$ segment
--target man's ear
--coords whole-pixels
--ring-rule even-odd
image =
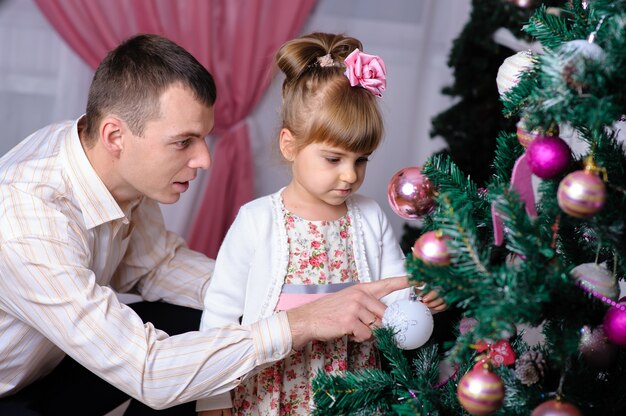
[[[117,157],[123,151],[124,145],[123,136],[124,138],[123,132],[126,127],[122,120],[116,117],[108,116],[101,121],[99,132],[99,141],[110,154]]]
[[[291,162],[293,161],[297,153],[296,139],[292,135],[291,131],[283,127],[280,131],[279,142],[280,150],[282,154],[285,159]]]

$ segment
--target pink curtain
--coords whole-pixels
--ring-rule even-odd
[[[123,40],[136,33],[154,33],[164,35],[184,47],[209,69],[214,77],[219,92],[215,110],[216,122],[214,133],[219,137],[214,152],[211,174],[188,238],[191,247],[214,258],[225,234],[241,205],[253,198],[253,167],[246,118],[270,84],[273,55],[283,42],[297,35],[313,7],[316,0],[57,0],[35,0],[40,9],[63,38],[91,67],[96,68],[107,52]]]

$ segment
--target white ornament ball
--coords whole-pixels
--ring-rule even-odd
[[[528,51],[522,51],[505,59],[499,69],[496,77],[496,81],[499,94],[502,96],[515,86],[519,82],[520,74],[534,65],[534,60],[532,52]]]
[[[570,271],[570,275],[582,286],[585,288],[609,299],[618,300],[619,288],[617,280],[611,272],[606,267],[605,263],[600,264],[592,263],[585,263],[575,267]]]
[[[407,300],[394,301],[385,311],[382,320],[382,325],[396,331],[395,339],[399,347],[406,350],[415,349],[425,344],[429,339],[432,334],[434,325],[431,311],[420,300]]]

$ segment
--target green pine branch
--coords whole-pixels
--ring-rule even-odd
[[[354,373],[349,372],[344,375],[333,375],[320,371],[312,381],[312,388],[316,407],[313,412],[314,415],[365,415],[384,414],[391,410],[388,403],[395,400],[397,393],[395,380],[388,374],[381,370],[375,369],[369,369]]]
[[[512,118],[520,113],[526,104],[527,99],[538,86],[539,80],[539,74],[535,67],[534,67],[520,73],[518,82],[508,91],[500,97],[503,107],[502,114],[507,118]]]
[[[452,198],[461,198],[468,199],[474,203],[480,202],[477,193],[477,185],[454,163],[450,157],[442,155],[434,155],[426,161],[422,169],[422,173],[427,176],[440,193],[446,193]]]
[[[492,179],[492,184],[496,185],[509,184],[511,178],[514,165],[517,160],[524,152],[524,148],[519,144],[515,133],[510,133],[502,132],[496,137],[497,146],[493,164],[495,173]]]
[[[581,34],[572,29],[571,20],[570,22],[564,17],[565,13],[558,15],[553,13],[546,7],[542,4],[534,13],[527,24],[522,28],[526,33],[540,41],[543,47],[548,50],[552,50],[557,48],[564,42],[569,40],[580,39]]]

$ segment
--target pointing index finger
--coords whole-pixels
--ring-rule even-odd
[[[367,289],[370,294],[375,298],[379,299],[388,294],[397,290],[408,288],[409,284],[408,277],[404,276],[396,277],[384,279],[377,281],[369,283]]]

